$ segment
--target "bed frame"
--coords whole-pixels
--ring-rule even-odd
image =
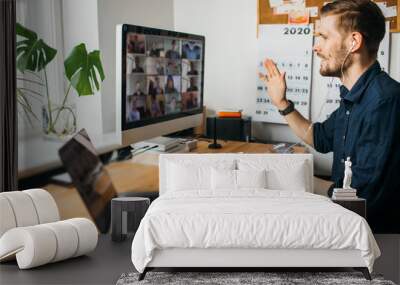
[[[307,268],[311,269],[322,268],[352,268],[363,273],[364,277],[368,280],[372,279],[359,250],[341,250],[319,249],[238,249],[234,248],[220,249],[215,249],[171,248],[172,249],[155,250],[153,259],[139,276],[139,280],[143,280],[148,271],[158,268],[183,268],[187,269],[198,268],[202,268],[212,272],[214,268],[230,268],[236,271],[251,271],[255,269],[260,269],[283,268],[290,270],[290,268]]]
[[[265,249],[243,248],[221,248],[217,249],[209,248],[205,249],[185,248],[156,249],[153,258],[143,272],[139,276],[139,280],[143,280],[148,271],[158,268],[183,268],[187,269],[200,268],[206,269],[212,271],[218,268],[229,268],[235,271],[244,271],[252,269],[269,269],[286,268],[287,270],[298,268],[314,269],[319,268],[353,268],[356,270],[361,271],[366,279],[371,280],[370,274],[365,262],[362,258],[360,250],[303,249]],[[306,189],[307,192],[313,192],[313,159],[312,154],[239,154],[228,153],[224,154],[201,154],[202,158],[209,159],[217,159],[232,160],[240,158],[259,158],[260,156],[278,160],[290,158],[296,161],[305,161],[308,166],[309,189]],[[167,191],[166,187],[168,178],[166,168],[167,161],[171,161],[182,158],[182,154],[168,154],[166,155],[160,155],[159,164],[160,175],[159,184],[159,191],[161,195]],[[184,154],[187,159],[198,159],[200,154]]]

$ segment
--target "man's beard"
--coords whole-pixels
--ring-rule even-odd
[[[351,64],[351,60],[348,55],[348,52],[344,46],[343,45],[339,51],[335,53],[330,55],[328,59],[322,56],[321,57],[320,74],[323,76],[337,77],[341,78],[342,76],[342,72],[343,70],[343,74]],[[329,64],[328,66],[328,61],[329,59]]]

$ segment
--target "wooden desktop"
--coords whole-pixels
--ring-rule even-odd
[[[111,163],[105,166],[110,175],[115,188],[119,194],[128,192],[139,193],[158,193],[159,178],[158,180],[158,155],[148,152],[134,156],[131,160]],[[66,219],[76,217],[86,217],[91,219],[90,215],[77,190],[73,187],[62,186],[54,184],[50,184],[45,187],[52,195],[56,201],[59,208],[61,219]],[[269,144],[240,142],[238,141],[218,141],[222,145],[222,149],[208,149],[209,140],[200,140],[196,149],[190,151],[196,153],[273,153],[273,145]],[[295,153],[305,153],[307,148],[301,147],[294,147]]]

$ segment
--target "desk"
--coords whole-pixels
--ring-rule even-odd
[[[146,152],[135,156],[130,160],[119,162],[111,163],[105,166],[111,177],[112,181],[117,193],[133,192],[146,193],[157,193],[159,184],[158,154],[150,152]],[[50,184],[44,187],[53,195],[59,208],[61,219],[66,219],[74,217],[84,217],[91,218],[79,194],[75,188]],[[199,153],[272,153],[272,145],[268,144],[239,142],[237,141],[218,141],[222,145],[222,149],[208,149],[209,141],[198,141],[198,147],[191,152]],[[295,153],[305,153],[308,151],[303,147],[295,147]]]

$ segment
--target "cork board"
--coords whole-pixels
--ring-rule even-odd
[[[288,24],[288,15],[277,15],[273,13],[273,9],[270,6],[269,0],[258,0],[258,24]],[[390,23],[390,32],[400,32],[400,0],[375,0],[375,2],[386,2],[387,7],[393,6],[397,6],[397,17],[386,18]],[[321,8],[326,0],[305,0],[306,7],[316,7]],[[320,17],[310,17],[310,22],[313,23]]]

